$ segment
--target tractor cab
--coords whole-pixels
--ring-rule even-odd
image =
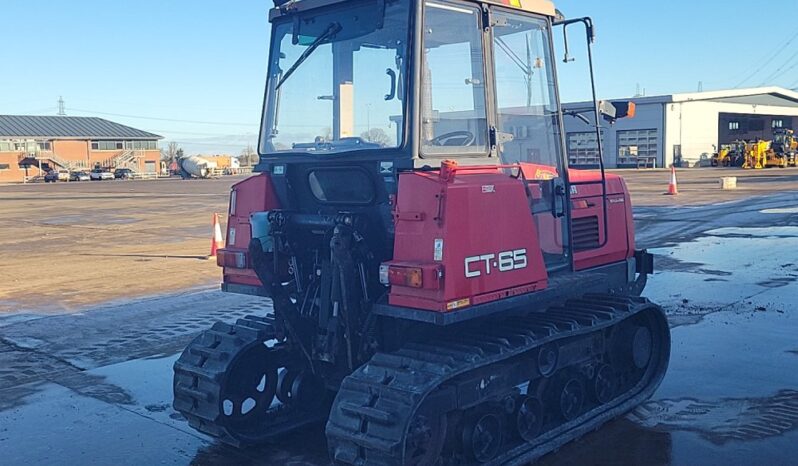
[[[551,26],[555,11],[551,3],[544,0],[482,3],[462,1],[358,0],[351,1],[306,0],[284,3],[271,11],[273,30],[260,150],[264,163],[340,160],[415,160],[414,167],[438,166],[441,160],[452,159],[468,164],[531,162],[561,169],[561,121],[552,53]]]

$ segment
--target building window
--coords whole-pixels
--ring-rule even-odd
[[[730,131],[739,131],[740,129],[740,122],[738,121],[730,121],[728,126]]]
[[[153,150],[157,149],[157,142],[155,141],[134,141],[133,144],[133,149],[138,150]]]
[[[13,144],[13,150],[19,152],[35,153],[37,149],[37,144],[32,141],[14,141]]]
[[[784,121],[781,119],[775,119],[773,120],[772,121],[772,128],[776,129],[777,128],[783,128],[784,126]]]
[[[157,141],[91,141],[91,150],[153,150],[157,149]]]
[[[38,142],[37,145],[39,150],[42,151],[50,151],[52,150],[51,146],[51,142],[47,141],[43,142]]]
[[[8,164],[0,164],[0,170],[6,170],[10,169],[10,165]]]
[[[123,141],[93,141],[92,144],[92,150],[122,150],[124,146]]]
[[[569,164],[574,166],[587,165],[599,165],[599,158],[598,141],[596,132],[593,131],[589,132],[576,132],[567,134],[567,144],[569,160]]]
[[[9,141],[0,141],[0,152],[3,151],[11,151],[12,149],[12,143]]]
[[[658,159],[658,129],[641,129],[641,130],[617,131],[618,166],[629,165],[637,166],[639,160],[649,161]]]

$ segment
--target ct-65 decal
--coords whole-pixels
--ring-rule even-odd
[[[468,257],[464,259],[465,275],[468,278],[478,277],[484,274],[489,275],[495,270],[502,272],[526,268],[528,264],[526,248],[516,250],[500,252],[497,254],[488,254]]]

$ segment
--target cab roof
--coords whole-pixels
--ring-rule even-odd
[[[553,1],[549,0],[478,0],[485,3],[499,5],[543,15],[551,17],[555,17],[557,14]],[[274,0],[275,6],[270,13],[270,20],[287,13],[305,10],[342,2],[342,0]]]

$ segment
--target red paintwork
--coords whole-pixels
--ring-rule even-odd
[[[396,230],[393,260],[389,264],[423,268],[423,288],[392,286],[388,302],[394,305],[441,312],[451,311],[447,304],[458,302],[456,309],[546,288],[548,279],[541,252],[558,253],[562,251],[560,221],[546,215],[531,216],[529,203],[544,202],[540,186],[532,181],[558,176],[556,170],[544,165],[520,164],[525,177],[529,182],[529,198],[521,180],[509,176],[496,166],[462,167],[452,164],[442,172],[409,172],[400,174],[394,216]],[[625,260],[634,254],[634,229],[630,198],[625,182],[618,175],[606,174],[609,240],[601,248],[575,252],[573,269],[582,270]],[[246,252],[251,238],[249,219],[251,213],[276,209],[280,206],[268,173],[247,178],[232,187],[236,193],[236,210],[229,216],[225,250]],[[604,240],[600,172],[568,170],[571,182],[593,182],[593,184],[573,185],[571,193],[573,219],[594,216],[598,218],[600,241]],[[527,267],[501,272],[496,265],[499,252],[526,249]],[[262,286],[253,270],[224,267],[224,283]],[[493,254],[497,257],[489,260],[492,272],[487,275],[484,260],[471,263],[468,270],[481,272],[480,276],[467,278],[465,258]],[[444,240],[442,259],[435,260],[435,239]]]
[[[457,171],[454,177],[448,169],[441,178],[438,172],[412,172],[399,174],[399,193],[395,210],[396,233],[394,247],[394,261],[387,264],[424,266],[427,271],[430,265],[439,264],[443,270],[442,280],[433,287],[416,288],[392,286],[388,302],[394,305],[445,312],[449,303],[468,298],[470,304],[545,288],[547,283],[547,275],[537,240],[537,229],[529,210],[529,204],[523,183],[493,169]],[[501,272],[497,265],[499,252],[526,249],[527,267]],[[487,273],[485,262],[481,260],[470,265],[470,270],[480,272],[480,277],[466,278],[466,257],[494,254],[497,258],[488,260],[492,273]],[[435,239],[444,239],[442,259],[435,261]]]
[[[606,174],[607,204],[607,214],[609,239],[602,248],[575,252],[574,257],[574,270],[581,270],[621,261],[633,256],[635,247],[634,236],[634,227],[631,202],[628,190],[622,177],[612,174]],[[571,200],[586,200],[588,205],[585,209],[577,207],[578,202],[572,202],[572,217],[576,219],[591,216],[597,216],[600,242],[604,242],[604,217],[602,209],[602,193],[600,172],[576,170],[570,169],[569,174],[570,182],[592,182],[596,184],[580,185],[574,185],[576,192],[572,191]]]
[[[468,299],[467,303],[461,302],[456,309],[539,290],[547,287],[547,276],[541,252],[562,253],[560,221],[550,216],[530,214],[529,203],[543,202],[539,185],[531,181],[550,179],[559,175],[551,166],[520,163],[524,178],[530,182],[530,201],[520,180],[508,176],[495,166],[465,167],[447,164],[441,172],[400,173],[395,212],[396,235],[393,261],[387,264],[423,266],[425,285],[429,284],[431,265],[438,263],[443,265],[443,278],[421,289],[398,286],[391,286],[389,304],[443,312],[448,312],[447,303]],[[606,174],[608,239],[600,248],[574,253],[574,269],[581,270],[622,261],[634,254],[634,229],[629,195],[624,180],[616,175]],[[571,192],[573,218],[597,216],[599,243],[604,242],[604,221],[600,172],[568,170],[571,182],[594,183],[574,185]],[[524,269],[500,272],[495,267],[492,274],[466,278],[465,258],[524,248],[528,251],[529,265]],[[434,242],[437,237],[444,240],[442,261],[434,261]],[[483,186],[494,186],[494,192],[483,192]]]
[[[250,215],[255,212],[261,212],[279,208],[279,203],[268,173],[262,173],[255,176],[250,177],[232,186],[232,191],[236,191],[236,201],[235,212],[231,212],[228,221],[225,250],[240,251],[247,251],[251,238]],[[261,286],[260,281],[252,269],[223,268],[224,282],[238,284]],[[235,235],[230,233],[235,228]]]

